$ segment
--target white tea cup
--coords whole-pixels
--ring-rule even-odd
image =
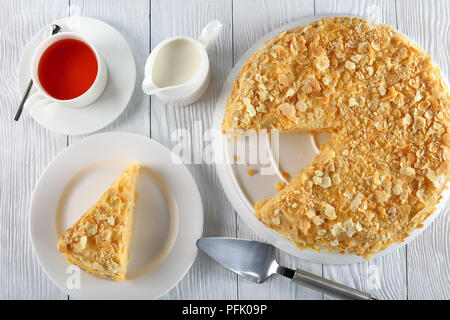
[[[213,21],[204,27],[198,39],[182,36],[173,37],[165,40],[159,44],[153,49],[146,62],[145,69],[145,78],[142,85],[143,91],[149,95],[156,95],[158,99],[164,102],[172,102],[179,106],[191,104],[200,98],[206,90],[210,81],[210,65],[207,51],[215,42],[222,31],[223,25],[218,21]],[[173,66],[174,62],[178,66]]]
[[[102,94],[106,86],[108,78],[108,73],[106,64],[99,53],[92,44],[78,33],[68,32],[63,32],[51,36],[40,43],[37,47],[34,53],[31,64],[31,77],[34,86],[38,91],[28,99],[31,100],[38,101],[43,99],[50,100],[47,102],[56,102],[61,105],[74,108],[84,107],[96,101]],[[91,49],[94,54],[97,61],[97,74],[95,79],[91,86],[82,94],[72,99],[58,99],[49,94],[43,87],[40,80],[38,72],[39,68],[39,64],[43,55],[47,49],[57,42],[66,39],[72,39],[80,41]]]

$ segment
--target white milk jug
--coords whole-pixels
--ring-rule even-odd
[[[162,42],[153,49],[146,62],[145,69],[145,78],[142,85],[143,91],[147,94],[156,96],[165,103],[172,102],[179,106],[191,104],[200,98],[206,90],[210,81],[210,68],[207,50],[214,44],[221,32],[223,27],[219,21],[211,21],[202,31],[198,40],[188,37],[180,36],[167,39]]]

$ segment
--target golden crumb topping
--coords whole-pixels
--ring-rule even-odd
[[[60,238],[57,245],[58,250],[66,257],[69,263],[75,264],[91,273],[119,281],[125,280],[128,262],[128,254],[133,222],[133,211],[137,196],[135,191],[137,178],[140,166],[134,163],[126,170],[120,176],[101,197],[96,204],[92,207],[71,227],[66,230]]]
[[[223,133],[232,133],[238,130],[277,129],[281,131],[326,131],[331,133],[331,139],[321,147],[320,153],[308,167],[297,174],[288,185],[275,196],[256,205],[256,216],[264,223],[295,243],[300,248],[325,249],[332,252],[353,253],[368,258],[393,243],[402,241],[432,213],[448,180],[449,172],[449,116],[450,96],[448,88],[438,68],[426,52],[390,27],[355,18],[326,18],[280,34],[266,43],[248,60],[234,84],[223,122]]]

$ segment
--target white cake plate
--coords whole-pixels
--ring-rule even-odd
[[[346,264],[357,263],[365,261],[362,257],[352,254],[345,255],[323,251],[318,252],[308,249],[300,250],[291,242],[275,231],[267,227],[254,216],[253,203],[271,197],[277,193],[273,185],[282,179],[275,173],[271,175],[262,175],[262,171],[267,170],[267,161],[265,167],[260,164],[246,166],[245,159],[237,159],[238,164],[235,164],[233,148],[246,148],[245,141],[241,140],[234,143],[221,134],[221,127],[227,101],[231,93],[233,80],[236,79],[245,62],[268,40],[276,36],[279,32],[297,27],[325,17],[335,17],[334,16],[309,16],[286,24],[276,29],[259,39],[252,47],[248,49],[236,64],[230,73],[217,100],[214,118],[213,127],[218,133],[214,141],[215,159],[217,172],[225,192],[233,207],[248,226],[262,239],[282,250],[300,258],[316,263],[327,264]],[[315,141],[308,133],[286,133],[279,136],[279,159],[282,170],[289,173],[291,177],[311,163],[317,152]],[[436,218],[446,206],[450,193],[449,189],[442,193],[442,198],[433,214],[424,221],[424,227],[414,230],[402,243],[395,243],[386,249],[375,254],[374,258],[381,257],[402,247],[421,234]],[[249,168],[255,169],[259,174],[252,176],[246,174]],[[264,144],[260,144],[258,153],[263,153],[269,149],[264,149]]]

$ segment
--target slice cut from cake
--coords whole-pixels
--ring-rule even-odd
[[[90,273],[120,281],[125,280],[129,258],[128,255],[133,224],[133,215],[135,203],[137,198],[136,190],[136,182],[140,167],[138,163],[132,163],[104,193],[97,202],[71,227],[66,230],[60,238],[57,244],[57,248],[66,258],[68,262],[76,265]]]

